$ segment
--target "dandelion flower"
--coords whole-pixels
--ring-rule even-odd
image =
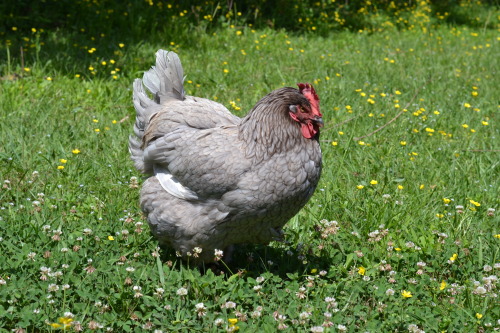
[[[377,185],[378,183],[378,181],[376,180],[371,180],[370,183],[372,185]]]
[[[440,290],[444,290],[447,284],[445,281],[442,281],[439,288]]]
[[[110,235],[109,237],[108,235],[108,240],[113,241],[114,239],[114,237]]]
[[[471,199],[469,202],[473,205],[477,207],[481,206],[481,204],[480,203],[475,201]]]
[[[359,266],[361,267],[358,267],[358,274],[363,275],[365,275],[366,271],[366,270],[363,266]]]
[[[78,149],[73,149],[72,151],[73,155],[74,153],[75,155],[80,153],[81,151]]]
[[[364,186],[362,185],[357,185],[356,188],[360,190],[364,188]]]
[[[57,167],[58,170],[63,170],[64,168],[64,166],[62,165],[60,165],[58,166]]]

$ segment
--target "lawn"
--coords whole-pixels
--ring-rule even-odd
[[[486,332],[500,329],[499,283],[500,265],[500,185],[499,70],[500,38],[497,9],[476,26],[426,23],[403,29],[382,24],[380,29],[341,30],[323,34],[307,31],[297,32],[245,24],[222,24],[214,28],[189,25],[180,18],[176,29],[143,37],[122,32],[88,34],[80,29],[23,29],[13,26],[0,33],[0,317],[0,332],[90,331],[139,332],[263,331],[332,332]],[[239,247],[221,275],[182,263],[170,249],[159,248],[139,207],[139,189],[144,179],[133,167],[127,147],[135,116],[131,94],[132,81],[154,64],[154,53],[160,48],[176,51],[184,64],[186,93],[216,100],[241,117],[262,97],[276,88],[310,81],[320,96],[325,125],[321,133],[323,172],[319,187],[306,207],[286,225],[284,242]],[[494,30],[486,26],[496,21]]]

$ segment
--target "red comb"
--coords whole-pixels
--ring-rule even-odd
[[[311,84],[307,83],[298,83],[297,85],[299,88],[300,92],[304,95],[311,93],[313,96],[315,100],[319,101],[319,98],[314,88]]]

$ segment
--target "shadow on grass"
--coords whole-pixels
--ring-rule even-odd
[[[299,259],[296,253],[292,253],[286,249],[272,246],[245,244],[235,246],[234,252],[231,261],[226,263],[219,262],[214,264],[200,265],[192,265],[184,261],[179,260],[172,249],[166,248],[162,248],[161,255],[161,261],[171,263],[178,269],[182,268],[198,270],[203,274],[210,270],[216,275],[225,275],[227,279],[236,274],[256,278],[264,273],[269,272],[283,279],[290,279],[299,276],[316,274],[322,270],[328,271],[331,266],[336,266],[343,265],[346,259],[344,255],[339,251],[335,255],[331,256],[324,254],[318,256],[312,254],[304,255]],[[310,273],[313,269],[315,273]]]

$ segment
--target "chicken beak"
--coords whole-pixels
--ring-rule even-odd
[[[315,122],[320,126],[318,127],[323,127],[324,125],[323,118],[321,117],[315,117],[314,119],[314,123]]]

